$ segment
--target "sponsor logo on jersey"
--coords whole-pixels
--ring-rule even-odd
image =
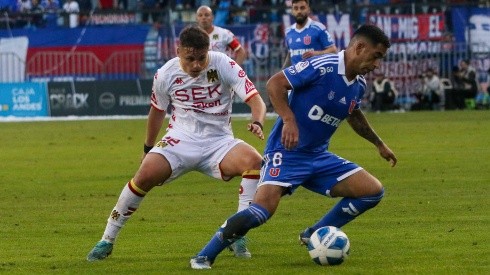
[[[179,85],[184,83],[182,79],[182,77],[181,79],[180,77],[176,79],[174,83],[176,84],[180,84]]]
[[[229,64],[230,64],[233,69],[236,64],[236,62],[234,61],[230,61]]]
[[[311,36],[307,35],[303,38],[303,42],[306,46],[307,45],[311,44]]]
[[[345,97],[342,97],[339,101],[339,103],[346,104],[346,100]]]
[[[302,71],[303,70],[308,67],[309,63],[308,61],[304,61],[300,62],[295,65],[295,69],[298,73]]]
[[[244,70],[240,70],[238,73],[238,75],[241,79],[242,78],[246,76],[246,74]]]
[[[296,72],[293,66],[292,66],[287,69],[288,71],[291,75],[295,75],[296,73]]]
[[[328,114],[319,106],[318,105],[314,105],[310,110],[308,113],[308,116],[311,120],[316,121],[320,121],[334,127],[339,127],[341,120],[338,118]]]
[[[299,38],[297,38],[295,42],[301,42],[301,39]]]
[[[253,83],[247,78],[245,80],[245,88],[246,94],[247,94],[256,89]]]
[[[207,77],[208,83],[211,83],[219,80],[218,78],[218,74],[216,70],[212,69],[208,71],[207,72]]]

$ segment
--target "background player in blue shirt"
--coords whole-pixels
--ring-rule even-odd
[[[294,18],[296,23],[292,25],[285,30],[285,41],[288,48],[288,52],[284,61],[283,68],[293,65],[304,59],[317,55],[328,53],[336,53],[337,49],[331,36],[324,25],[317,21],[312,20],[309,16],[311,11],[309,4],[309,0],[292,0],[292,6],[291,13]]]
[[[359,106],[366,88],[366,82],[363,76],[377,68],[390,46],[390,42],[382,30],[373,25],[362,25],[354,34],[346,50],[336,54],[326,54],[310,58],[273,75],[267,84],[267,90],[275,110],[279,116],[271,132],[266,146],[259,185],[252,204],[247,209],[237,213],[227,220],[204,248],[191,261],[191,267],[195,269],[205,269],[210,268],[218,254],[238,238],[245,235],[250,229],[257,227],[266,222],[275,212],[282,196],[292,193],[300,186],[329,197],[344,197],[316,223],[300,234],[300,241],[306,245],[312,232],[319,228],[327,225],[341,227],[369,209],[375,207],[384,196],[384,189],[379,180],[358,165],[327,151],[330,139],[343,120],[347,121],[357,134],[374,144],[382,157],[395,166],[397,159],[393,152],[372,129]],[[287,92],[290,88],[292,91],[288,101]]]

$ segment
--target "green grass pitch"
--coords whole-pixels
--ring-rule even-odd
[[[145,119],[121,120],[15,122],[0,123],[0,273],[27,274],[63,273],[68,274],[186,274],[197,273],[188,267],[189,258],[198,252],[224,220],[236,211],[239,178],[226,183],[192,172],[166,186],[154,188],[121,232],[112,255],[105,261],[90,263],[85,260],[87,253],[101,237],[108,216],[122,188],[139,166],[146,125]],[[426,112],[367,114],[372,126],[395,152],[399,160],[397,167],[393,168],[379,156],[373,146],[355,134],[344,121],[333,140],[330,149],[341,156],[360,164],[383,182],[387,193],[380,204],[343,228],[351,240],[351,256],[341,266],[321,267],[311,261],[305,248],[298,244],[298,233],[321,217],[337,201],[300,189],[292,196],[283,199],[275,216],[263,226],[249,232],[249,247],[254,257],[249,260],[236,259],[226,250],[220,255],[210,272],[222,274],[490,274],[490,111],[447,111],[443,112]],[[250,142],[262,151],[264,144],[245,130],[246,120],[237,118],[232,121],[236,136]],[[267,134],[274,120],[269,119],[265,125]]]

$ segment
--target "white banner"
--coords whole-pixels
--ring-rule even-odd
[[[4,38],[0,38],[0,82],[21,82],[25,81],[26,61],[28,46],[28,37],[24,37]]]

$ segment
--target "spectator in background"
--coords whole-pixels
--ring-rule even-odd
[[[285,38],[288,51],[283,64],[283,68],[293,65],[304,59],[314,56],[327,53],[336,53],[337,49],[332,38],[323,24],[309,18],[310,12],[309,0],[292,0],[292,8],[291,13],[296,22],[285,30]]]
[[[32,5],[30,10],[31,18],[31,22],[32,26],[37,27],[44,27],[46,26],[46,22],[44,16],[44,10],[43,6],[39,3],[39,0],[31,0]]]
[[[90,14],[94,7],[93,8],[92,0],[77,0],[79,4],[80,12],[79,20],[81,25],[86,25],[88,22],[90,15]]]
[[[196,21],[199,27],[206,31],[208,33],[210,40],[210,46],[209,50],[214,51],[225,53],[235,60],[237,64],[241,66],[247,57],[247,53],[233,33],[227,29],[222,28],[213,24],[214,17],[212,9],[208,6],[202,6],[197,9],[196,16]]]
[[[78,17],[80,10],[78,2],[74,0],[67,0],[63,6],[63,10],[68,16],[68,23],[70,28],[74,28],[78,26],[79,22]]]
[[[15,12],[18,10],[17,3],[19,1],[15,0],[0,0],[0,11]]]
[[[55,13],[59,11],[61,7],[60,4],[59,0],[42,0],[41,3],[42,7],[44,8],[45,12],[51,12]]]
[[[30,16],[29,14],[32,7],[32,4],[30,0],[18,0],[17,3],[17,11],[18,11],[20,15],[16,23],[16,27],[29,27],[30,25]]]
[[[490,67],[487,71],[487,79],[486,88],[479,91],[477,95],[475,100],[476,104],[476,109],[489,109],[490,107]]]
[[[476,96],[478,92],[478,84],[476,78],[476,71],[474,67],[470,65],[470,61],[468,60],[461,60],[460,63],[460,70],[459,75],[461,79],[464,84],[463,91],[464,99],[475,99]]]
[[[58,14],[61,8],[60,3],[58,0],[42,0],[41,5],[43,7],[45,14],[46,25],[49,27],[50,26],[57,26]]]
[[[457,108],[455,109],[460,109],[460,110],[465,108],[464,91],[464,83],[461,77],[460,68],[457,66],[453,66],[451,74],[451,80],[452,88],[451,93],[453,101],[453,105]]]
[[[376,74],[372,87],[372,92],[370,96],[371,106],[372,104],[372,110],[378,113],[382,111],[393,110],[397,95],[396,88],[395,90],[394,85],[385,75],[385,74],[379,71]]]
[[[164,4],[163,0],[139,0],[138,3],[139,10],[141,10],[142,14],[142,19],[141,19],[143,23],[149,23],[149,20],[151,17],[152,23],[157,24],[161,23],[160,15],[164,6]]]
[[[29,13],[32,7],[32,2],[29,0],[18,0],[17,5],[17,11],[21,13]]]
[[[443,92],[442,84],[439,77],[435,73],[434,69],[430,68],[426,71],[426,75],[424,79],[423,98],[424,105],[426,106],[426,109],[433,110],[443,110],[445,105],[444,90]]]

